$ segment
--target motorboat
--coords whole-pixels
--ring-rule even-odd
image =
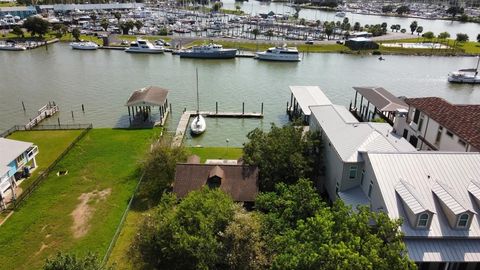
[[[211,43],[207,45],[194,46],[190,49],[185,50],[181,50],[179,53],[180,57],[187,58],[191,58],[214,59],[231,59],[235,57],[238,49],[224,49],[222,45],[221,45]]]
[[[480,77],[478,67],[479,69],[480,59],[480,55],[477,60],[477,64],[476,68],[468,69],[461,69],[457,71],[453,72],[451,72],[448,76],[448,81],[452,83],[463,83],[476,84],[480,84]]]
[[[142,39],[138,39],[135,41],[130,43],[130,44],[129,48],[125,49],[125,52],[134,53],[144,53],[155,54],[164,53],[164,48],[163,46],[159,46],[153,45],[150,41]]]
[[[256,58],[260,60],[279,61],[283,61],[296,62],[301,61],[300,55],[296,47],[288,47],[285,45],[281,47],[273,47],[263,52],[259,52],[256,54]]]
[[[193,120],[190,127],[191,133],[194,135],[199,135],[203,133],[206,129],[206,122],[204,118],[200,113],[199,108],[199,99],[198,80],[198,69],[196,69],[196,81],[197,107],[196,116]]]
[[[26,46],[20,45],[15,42],[11,41],[7,41],[6,43],[0,44],[0,50],[15,51],[23,51],[27,49]]]
[[[340,12],[338,12],[334,15],[337,17],[345,17],[346,15],[346,13],[342,11]]]
[[[86,42],[74,42],[70,43],[70,45],[72,49],[81,50],[97,50],[99,46],[95,43],[90,41]]]

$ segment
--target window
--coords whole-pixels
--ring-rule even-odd
[[[362,187],[364,179],[365,171],[365,170],[362,170],[361,178],[361,182],[360,183]]]
[[[429,219],[429,215],[427,213],[423,213],[421,214],[420,214],[418,219],[417,226],[418,227],[427,227]]]
[[[441,136],[443,132],[443,127],[441,126],[439,126],[437,133],[436,139],[435,140],[435,144],[438,145],[439,145],[441,138]]]
[[[357,166],[351,166],[349,170],[349,179],[353,179],[356,178],[357,172]]]
[[[453,133],[447,130],[446,132],[447,136],[451,137],[452,139],[454,135],[453,134]]]
[[[403,134],[403,138],[407,139],[408,135],[408,130],[406,129],[404,129]]]
[[[417,109],[415,109],[413,121],[416,125],[417,124],[419,119],[420,113],[421,112]]]
[[[460,139],[459,138],[458,142],[461,146],[465,147],[466,146],[466,142],[464,140]]]
[[[461,214],[458,220],[457,227],[461,228],[465,228],[468,224],[469,219],[469,215],[465,213],[463,214]]]
[[[423,124],[424,118],[423,114],[419,121],[418,126],[418,131],[421,131]]]
[[[371,198],[371,194],[373,189],[373,181],[371,181],[370,184],[368,192],[368,197]]]

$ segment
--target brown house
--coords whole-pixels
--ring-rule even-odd
[[[191,163],[181,163],[176,165],[176,169],[175,178],[173,186],[173,192],[180,198],[185,197],[190,191],[199,190],[204,186],[208,186],[212,188],[219,188],[223,191],[231,196],[234,201],[239,202],[254,202],[258,191],[258,168],[253,166],[241,165],[195,164]]]

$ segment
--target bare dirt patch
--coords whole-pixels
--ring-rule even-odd
[[[46,244],[42,242],[42,244],[40,248],[35,254],[35,255],[39,255],[42,251],[48,247],[48,245],[46,245]]]
[[[78,198],[80,202],[75,209],[71,213],[73,220],[73,224],[71,228],[72,229],[74,238],[78,238],[82,237],[86,235],[90,227],[89,222],[95,210],[94,205],[101,202],[105,200],[111,192],[111,188],[100,191],[95,190],[88,193],[82,193]]]

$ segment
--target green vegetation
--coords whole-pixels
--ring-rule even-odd
[[[409,54],[432,55],[476,55],[480,54],[480,44],[474,41],[458,42],[454,40],[447,38],[449,37],[448,33],[441,33],[438,38],[431,38],[423,37],[403,39],[393,40],[378,41],[378,43],[412,43],[433,42],[440,43],[451,47],[447,49],[422,49],[412,48],[390,47],[380,46],[380,51],[384,54]]]
[[[78,257],[73,254],[63,254],[59,252],[55,257],[47,259],[45,264],[43,268],[45,270],[113,270],[113,268],[107,268],[102,266],[100,261],[95,254],[91,253],[84,257]]]
[[[0,7],[12,7],[17,6],[17,3],[15,2],[0,2]]]
[[[193,148],[188,148],[188,152],[192,155],[196,155],[200,157],[201,161],[199,162],[203,163],[208,159],[237,159],[241,158],[243,153],[242,148],[228,147],[229,148],[223,147],[205,147],[207,148],[199,147],[191,147]]]
[[[8,220],[0,228],[0,243],[2,267],[8,269],[37,269],[42,266],[46,258],[56,254],[60,250],[82,256],[90,252],[96,253],[101,258],[104,254],[110,242],[139,178],[138,167],[138,161],[147,149],[152,137],[158,130],[129,130],[93,129],[59,162],[55,170],[68,170],[68,175],[58,176],[51,174]]]
[[[37,165],[37,169],[33,171],[31,177],[21,184],[22,189],[26,189],[34,178],[43,172],[54,160],[58,158],[63,151],[79,136],[82,130],[52,130],[50,131],[18,131],[10,135],[8,138],[22,141],[31,142],[38,146],[39,152],[36,157]]]

